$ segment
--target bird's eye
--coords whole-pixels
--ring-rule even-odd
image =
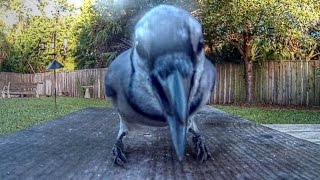
[[[149,57],[148,51],[148,47],[144,44],[146,43],[142,43],[144,42],[143,39],[139,38],[141,39],[138,39],[136,40],[134,48],[135,48],[139,56],[143,58],[144,59],[148,59]]]
[[[137,44],[136,47],[137,52],[141,57],[146,58],[147,57],[147,53],[145,49],[141,44]]]
[[[197,53],[200,53],[202,51],[204,44],[203,39],[201,39],[198,44],[197,49]]]

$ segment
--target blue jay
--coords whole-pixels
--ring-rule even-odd
[[[126,135],[138,125],[162,127],[169,126],[173,145],[178,158],[181,162],[184,156],[186,143],[186,135],[189,131],[193,136],[194,149],[197,159],[202,162],[206,160],[210,155],[204,143],[193,117],[208,101],[215,82],[215,69],[211,62],[206,59],[204,52],[204,41],[202,33],[202,28],[199,22],[186,11],[169,5],[161,5],[152,9],[143,16],[138,22],[135,27],[132,47],[118,56],[110,65],[106,72],[105,79],[105,88],[106,96],[110,98],[120,117],[120,129],[113,150],[115,164],[124,165],[127,161],[124,151],[124,146],[122,140]]]

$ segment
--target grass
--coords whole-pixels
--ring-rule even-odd
[[[20,98],[4,99],[0,99],[0,135],[8,134],[8,133],[16,131],[27,128],[44,121],[48,120],[82,109],[89,107],[104,107],[111,106],[110,102],[103,99],[87,99],[81,98],[59,97],[57,99],[57,110],[55,113],[54,102],[54,98],[50,97],[42,97],[38,99],[36,98]]]
[[[57,110],[55,113],[54,102],[54,98],[50,97],[43,97],[38,99],[34,98],[22,98],[0,99],[0,135],[2,135],[30,127],[41,122],[56,118],[57,117],[89,107],[111,107],[111,103],[103,99],[86,99],[82,98],[60,97],[57,98]],[[214,107],[238,116],[263,124],[297,124],[297,123],[301,124],[320,123],[320,109],[304,109],[300,108],[296,109],[291,108],[267,107],[226,106],[216,105]]]
[[[286,107],[288,108],[280,107],[273,107],[271,106],[267,107],[259,106],[255,107],[237,106],[230,106],[214,105],[214,107],[234,115],[242,117],[258,123],[265,124],[311,124],[320,123],[320,109],[310,109],[294,108]]]

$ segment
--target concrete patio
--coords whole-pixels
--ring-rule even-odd
[[[320,145],[320,124],[267,124],[263,126],[266,126],[279,131],[282,132],[286,133],[298,138],[307,140],[309,141]]]
[[[25,130],[0,137],[0,179],[115,179],[316,179],[320,177],[320,145],[294,137],[285,133],[238,118],[209,107],[197,115],[197,120],[213,157],[203,164],[197,163],[192,155],[190,137],[184,162],[179,163],[173,150],[167,128],[153,129],[145,129],[141,131],[132,133],[124,140],[127,156],[129,162],[125,168],[114,166],[111,152],[118,130],[118,117],[113,109],[95,108],[88,108],[32,127]]]

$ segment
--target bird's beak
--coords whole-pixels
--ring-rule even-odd
[[[165,93],[167,97],[169,102],[168,102],[171,113],[168,115],[167,120],[169,126],[174,147],[179,160],[182,161],[184,156],[185,151],[186,137],[187,122],[188,112],[188,105],[186,93],[187,88],[185,86],[183,79],[178,71],[175,71],[167,77],[167,81],[163,84]]]

